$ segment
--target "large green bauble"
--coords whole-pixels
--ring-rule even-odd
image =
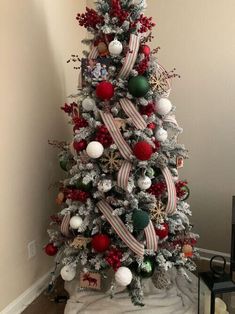
[[[148,278],[152,276],[154,272],[155,268],[154,262],[152,258],[146,257],[140,266],[139,266],[137,271],[142,278]]]
[[[146,227],[148,226],[150,220],[149,218],[149,214],[147,212],[140,210],[135,210],[133,213],[132,217],[133,223],[133,227],[134,225],[135,230],[142,230]]]
[[[139,75],[131,78],[128,83],[128,90],[132,96],[133,95],[135,97],[142,97],[146,95],[150,88],[150,85],[146,77],[142,76]]]
[[[82,178],[80,178],[75,184],[75,186],[76,188],[87,192],[91,190],[92,186],[92,182],[91,181],[87,184],[84,184]]]

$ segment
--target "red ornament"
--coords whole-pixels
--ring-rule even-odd
[[[85,203],[88,197],[89,197],[89,193],[81,190],[72,190],[68,189],[66,192],[66,198],[70,199],[74,201],[79,201],[83,203]]]
[[[187,181],[178,181],[175,185],[176,189],[176,193],[178,198],[181,198],[185,196],[186,192],[187,191],[183,188],[186,186],[187,186]]]
[[[153,144],[154,142],[155,147],[153,148],[153,152],[156,152],[160,149],[161,145],[159,141],[157,141],[154,137],[152,140]]]
[[[153,183],[149,189],[148,188],[147,193],[149,193],[153,195],[157,198],[159,198],[163,195],[162,194],[166,192],[166,184],[163,182],[156,182],[158,183]]]
[[[108,252],[108,254],[106,258],[106,262],[115,270],[113,271],[117,271],[117,270],[121,265],[122,252],[116,248],[111,248]]]
[[[151,124],[150,122],[147,126],[147,128],[152,129],[150,130],[154,130],[156,127],[156,125],[153,121]]]
[[[148,117],[152,115],[153,114],[155,110],[154,103],[151,102],[150,104],[149,102],[147,106],[142,106],[140,109],[140,113],[143,115],[147,115]]]
[[[169,227],[167,223],[163,223],[162,222],[161,227],[157,228],[155,228],[155,232],[157,236],[158,235],[160,239],[163,239],[168,236],[169,232]]]
[[[145,56],[149,56],[151,52],[151,51],[150,47],[148,45],[144,44],[145,45],[141,45],[140,48],[140,52],[144,54]]]
[[[112,143],[113,145],[113,140],[108,130],[105,125],[101,125],[100,127],[99,125],[97,132],[96,131],[96,136],[94,140],[99,142],[106,148],[108,148]]]
[[[137,159],[141,160],[142,161],[148,160],[150,159],[153,152],[152,146],[148,143],[145,141],[141,141],[136,143],[133,149],[133,152]]]
[[[83,150],[87,147],[87,142],[84,140],[80,140],[82,141],[76,142],[77,141],[73,142],[73,146],[76,151],[79,152]]]
[[[93,9],[87,8],[86,6],[86,12],[81,14],[77,14],[76,20],[77,19],[78,21],[80,26],[84,26],[86,28],[91,28],[96,29],[96,28],[98,24],[102,24],[104,20],[103,16],[98,15],[98,13]]]
[[[113,85],[109,82],[105,81],[101,82],[96,86],[96,96],[102,100],[109,100],[113,97],[114,93],[114,89]]]
[[[75,124],[73,129],[74,133],[75,131],[80,129],[81,128],[86,127],[88,126],[88,122],[83,118],[81,118],[77,116],[76,115],[73,119],[73,123]]]
[[[52,256],[56,255],[58,251],[58,248],[56,246],[55,247],[53,243],[49,243],[45,246],[44,250],[47,255]]]
[[[93,236],[91,244],[92,244],[92,246],[95,251],[100,253],[106,251],[109,247],[110,243],[110,239],[107,235],[103,234],[95,234],[97,235]]]

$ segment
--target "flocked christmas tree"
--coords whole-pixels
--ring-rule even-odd
[[[56,201],[60,208],[57,214],[51,217],[51,227],[48,231],[51,242],[44,248],[48,255],[56,255],[56,265],[62,265],[61,274],[64,280],[73,280],[77,274],[81,289],[102,289],[105,279],[109,281],[113,294],[117,285],[126,286],[134,304],[143,305],[143,279],[150,277],[157,288],[166,288],[170,283],[167,274],[168,269],[175,267],[183,274],[187,275],[184,269],[195,270],[195,265],[192,259],[196,254],[194,247],[198,236],[191,232],[192,227],[188,218],[191,214],[189,205],[185,201],[189,194],[187,182],[179,180],[178,171],[187,155],[185,147],[177,142],[178,136],[182,131],[177,122],[174,114],[175,108],[168,98],[170,93],[172,78],[177,76],[174,71],[168,72],[159,64],[157,56],[158,48],[151,50],[147,44],[152,38],[151,31],[155,24],[143,14],[146,4],[144,0],[97,0],[95,10],[87,8],[85,14],[77,14],[78,23],[92,33],[92,39],[82,41],[90,46],[90,52],[84,52],[85,58],[80,60],[77,55],[73,55],[70,61],[78,61],[81,73],[78,91],[71,98],[71,103],[66,103],[62,109],[68,114],[73,130],[73,138],[71,143],[59,142],[51,142],[60,148],[59,161],[61,166],[67,173],[65,179],[60,182],[59,192]]]

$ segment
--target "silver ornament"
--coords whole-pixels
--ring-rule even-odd
[[[160,127],[160,128],[157,129],[155,133],[155,135],[156,139],[160,142],[162,142],[166,141],[166,140],[168,136],[167,131]]]
[[[109,179],[102,179],[104,180],[100,180],[98,183],[98,186],[97,187],[99,191],[104,193],[110,191],[112,188],[112,181]]]
[[[138,187],[142,190],[148,190],[146,189],[150,188],[151,184],[152,184],[151,179],[147,176],[143,176],[139,178],[137,182]]]
[[[89,97],[85,98],[82,102],[82,106],[85,111],[92,111],[95,107],[95,100]]]

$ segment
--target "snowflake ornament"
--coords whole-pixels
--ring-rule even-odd
[[[109,172],[114,172],[119,170],[121,166],[122,162],[122,160],[121,156],[118,152],[110,151],[104,154],[101,159],[101,163],[105,169],[103,169]]]
[[[156,73],[151,75],[149,81],[153,91],[157,93],[160,97],[168,97],[170,93],[171,88],[169,79],[169,75],[168,73],[162,66],[158,65],[158,67]]]
[[[162,202],[158,200],[155,207],[151,209],[150,210],[150,214],[151,220],[155,222],[156,224],[160,224],[163,223],[166,217],[165,207]]]

